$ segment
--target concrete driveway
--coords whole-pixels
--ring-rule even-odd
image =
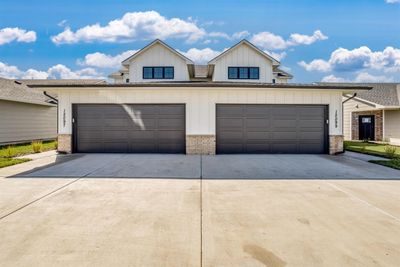
[[[114,167],[120,155],[114,155],[112,160],[100,154],[102,165],[92,156],[84,160],[92,161],[89,173],[78,172],[78,161],[85,156],[39,170],[42,174],[56,168],[67,170],[67,166],[74,167],[75,176],[51,177],[46,175],[33,177],[0,178],[0,266],[9,266],[216,266],[398,266],[400,257],[400,180],[378,179],[367,180],[307,179],[238,179],[237,166],[227,164],[236,179],[201,179],[192,177],[204,174],[205,168],[200,168],[195,157],[185,159],[191,162],[177,161],[175,167],[180,173],[188,172],[190,179],[160,178],[140,178],[122,179],[115,177],[104,177],[100,179],[89,176],[105,167],[105,162]],[[340,158],[335,158],[333,163],[342,166],[352,165]],[[356,160],[364,167],[370,165],[361,160]],[[322,162],[333,159],[321,157]],[[220,164],[224,163],[225,157],[221,157]],[[202,164],[208,164],[203,156]],[[156,156],[150,164],[157,162]],[[155,170],[165,167],[155,166]]]
[[[23,174],[24,177],[66,177],[127,178],[169,178],[238,179],[332,179],[345,179],[349,178],[358,179],[396,179],[400,177],[400,171],[369,163],[354,156],[343,155],[339,156],[319,155],[228,155],[206,156],[167,155],[147,154],[84,154],[80,155],[71,155],[71,160],[49,167]]]

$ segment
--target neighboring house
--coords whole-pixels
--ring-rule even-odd
[[[215,58],[206,65],[196,66],[192,61],[161,41],[157,40],[123,61],[121,71],[110,77],[116,77],[115,84],[37,84],[30,87],[58,95],[59,111],[58,129],[59,151],[65,152],[179,153],[196,154],[257,153],[297,153],[334,154],[343,152],[342,108],[342,95],[372,89],[368,86],[304,84],[290,84],[286,82],[292,76],[279,68],[279,62],[247,41],[242,41]]]
[[[57,95],[53,94],[46,96],[41,92],[28,87],[28,85],[41,84],[53,85],[62,84],[94,84],[105,83],[105,80],[93,79],[88,79],[80,80],[76,79],[54,80],[49,79],[27,80],[13,80],[0,78],[0,145],[18,143],[30,142],[33,140],[48,140],[57,138],[57,99]]]
[[[45,96],[42,92],[36,91],[17,81],[0,78],[0,145],[18,143],[29,142],[33,140],[42,140],[55,139],[57,136],[57,107],[52,100]]]
[[[391,144],[400,145],[400,84],[392,83],[370,83],[366,84],[356,84],[362,86],[372,86],[373,90],[362,92],[358,92],[354,98],[350,99],[353,95],[346,95],[344,98],[345,101],[344,106],[344,134],[345,140],[369,140],[390,142]],[[351,100],[346,101],[347,98]]]

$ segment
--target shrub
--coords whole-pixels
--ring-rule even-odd
[[[58,148],[58,142],[56,139],[54,142],[54,149],[57,150]]]
[[[385,153],[387,157],[392,159],[396,157],[395,156],[397,148],[394,146],[388,145],[386,146],[385,147]]]
[[[4,154],[3,156],[7,158],[11,158],[16,156],[17,154],[16,149],[12,146],[8,146],[6,150],[5,149]]]
[[[33,141],[32,144],[32,148],[34,152],[34,153],[38,153],[42,151],[43,150],[43,146],[42,141]]]

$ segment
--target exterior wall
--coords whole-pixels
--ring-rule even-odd
[[[71,153],[72,151],[72,135],[70,134],[59,134],[58,137],[58,152],[63,153]]]
[[[129,76],[130,82],[167,81],[190,81],[189,77],[188,68],[186,62],[180,57],[163,46],[159,44],[156,44],[135,58],[130,62],[129,71]],[[154,79],[150,80],[146,79],[143,79],[143,66],[174,66],[174,79],[162,80],[158,80]],[[125,81],[125,77],[123,81]]]
[[[273,74],[272,61],[266,58],[252,48],[245,44],[244,44],[237,47],[220,58],[217,61],[214,68],[213,81],[245,82],[254,82],[271,83],[273,78]],[[232,79],[228,79],[228,67],[259,67],[259,80],[248,80]]]
[[[334,155],[339,153],[343,153],[344,151],[344,146],[343,142],[344,140],[343,136],[339,135],[332,135],[330,136],[329,137],[329,153],[330,155]]]
[[[0,100],[0,144],[14,143],[28,141],[46,139],[55,139],[57,135],[57,107],[32,104],[17,102]]]
[[[400,145],[400,110],[385,110],[384,113],[384,141],[387,141],[395,145]]]
[[[286,79],[279,78],[275,78],[275,82],[278,84],[284,84],[288,83],[288,80],[290,79],[284,78]]]
[[[186,154],[207,155],[215,155],[216,151],[216,139],[215,135],[187,135],[186,138]]]
[[[357,135],[357,139],[354,135],[352,138],[352,112],[368,111],[377,109],[374,106],[368,105],[362,102],[353,99],[346,102],[343,106],[343,119],[344,139],[347,140],[357,140],[358,138],[358,133]],[[343,98],[343,101],[347,99],[348,98]]]
[[[359,116],[362,115],[374,115],[375,117],[375,141],[383,141],[383,111],[381,110],[374,110],[370,111],[366,111],[352,112],[352,139],[355,140],[359,140]]]
[[[329,105],[329,135],[342,135],[342,108],[341,98],[342,92],[333,90],[320,90],[312,89],[308,90],[290,89],[284,89],[280,90],[274,89],[240,88],[191,88],[187,87],[171,88],[135,88],[129,87],[125,88],[102,89],[94,88],[83,88],[59,90],[57,91],[59,98],[59,134],[72,134],[71,117],[71,111],[72,103],[182,103],[186,104],[186,135],[215,135],[216,129],[216,103],[255,104],[322,104]]]

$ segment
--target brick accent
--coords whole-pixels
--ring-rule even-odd
[[[59,134],[58,137],[58,152],[63,153],[71,153],[72,151],[72,135],[68,134]]]
[[[215,155],[216,147],[215,135],[187,135],[186,138],[186,152],[187,154],[196,155]]]
[[[342,153],[344,150],[344,137],[341,135],[330,135],[329,138],[329,153],[330,155],[334,155],[340,153]]]
[[[381,110],[375,110],[371,111],[368,111],[352,112],[352,127],[351,132],[352,130],[352,139],[355,140],[359,140],[359,116],[362,115],[374,115],[375,117],[375,141],[382,141],[383,139],[383,111]]]

